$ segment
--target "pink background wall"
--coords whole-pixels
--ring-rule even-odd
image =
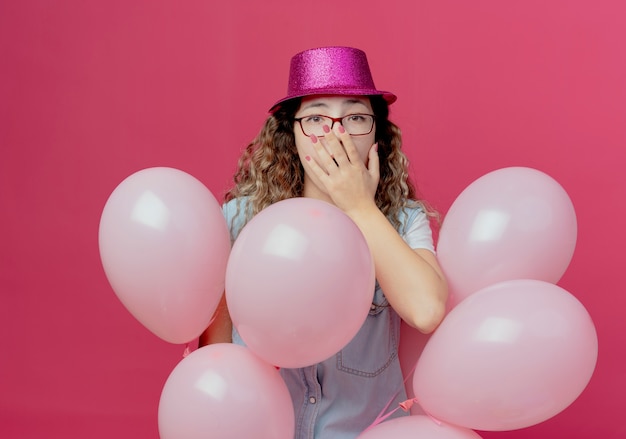
[[[401,127],[414,174],[425,196],[444,213],[466,185],[491,170],[514,165],[534,167],[551,175],[569,192],[578,213],[579,239],[574,258],[560,285],[581,299],[597,325],[600,350],[596,373],[582,396],[564,412],[540,425],[513,432],[481,433],[486,438],[626,438],[626,385],[624,244],[626,107],[626,8],[621,0],[347,1],[295,2],[291,0],[243,1],[114,0],[103,2],[26,0],[0,2],[0,436],[4,438],[158,438],[156,409],[162,386],[184,349],[159,340],[136,322],[118,301],[103,274],[97,247],[98,222],[106,199],[119,182],[137,170],[153,166],[172,166],[198,177],[220,198],[228,184],[241,148],[256,134],[270,105],[285,93],[289,57],[298,51],[323,44],[355,45],[367,51],[377,86],[400,95],[391,115]]]

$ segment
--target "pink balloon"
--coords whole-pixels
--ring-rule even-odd
[[[208,325],[224,290],[226,266],[230,250],[230,237],[220,206],[209,190],[199,181],[185,172],[170,168],[148,168],[133,174],[120,183],[110,196],[102,212],[99,231],[99,250],[105,273],[115,293],[131,314],[156,335],[170,343],[186,343],[197,337]]]
[[[421,415],[411,415],[413,416],[394,418],[383,422],[362,433],[357,439],[414,439],[418,438],[429,439],[480,439],[481,437],[475,432],[469,429],[450,425],[443,423],[437,423],[428,417]]]
[[[374,292],[375,282],[372,257],[364,237],[356,225],[340,210],[331,204],[314,199],[294,198],[276,203],[257,214],[243,229],[233,246],[226,273],[226,298],[233,323],[247,346],[262,358],[274,365],[290,368],[307,366],[322,361],[339,351],[354,337],[364,322],[369,311]]]
[[[520,167],[511,167],[497,170],[482,176],[467,187],[453,203],[443,221],[437,248],[438,258],[449,282],[452,306],[479,289],[498,282],[517,279],[536,279],[556,284],[570,264],[576,243],[577,223],[573,205],[567,193],[553,178],[535,169]]]
[[[426,345],[417,365],[413,382],[414,392],[422,407],[428,414],[449,423],[477,430],[511,430],[527,427],[551,418],[569,406],[583,391],[591,378],[597,360],[598,342],[594,325],[584,306],[572,295],[559,286],[539,280],[515,280],[492,285],[475,293],[456,306],[445,318]]]
[[[236,439],[247,438],[270,439],[293,439],[295,424],[293,407],[288,389],[277,370],[257,357],[245,347],[232,344],[220,343],[203,347],[193,352],[181,361],[170,374],[162,391],[158,412],[158,425],[161,439]]]

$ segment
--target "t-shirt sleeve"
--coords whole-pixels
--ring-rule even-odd
[[[403,225],[401,236],[410,247],[414,249],[427,249],[433,252],[435,252],[433,243],[432,232],[428,218],[424,211],[420,207],[405,209]]]
[[[233,199],[222,205],[222,211],[231,235],[231,243],[235,241],[241,230],[245,224],[245,219],[246,199]]]

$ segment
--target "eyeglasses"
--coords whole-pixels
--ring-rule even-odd
[[[332,129],[334,123],[339,122],[350,135],[355,136],[368,135],[373,129],[375,116],[368,114],[350,114],[339,118],[335,118],[328,116],[315,114],[298,118],[294,118],[294,122],[299,122],[302,131],[305,136],[315,135],[317,137],[322,137],[327,134],[323,128],[326,125]]]

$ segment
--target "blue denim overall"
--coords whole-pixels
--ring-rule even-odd
[[[401,318],[389,305],[377,282],[369,314],[356,336],[339,352],[326,360],[311,366],[294,369],[281,369],[281,374],[290,391],[294,407],[296,432],[295,439],[354,439],[371,424],[382,411],[388,412],[407,399],[398,354]],[[428,220],[421,207],[405,208],[400,215],[402,238],[413,248],[424,248],[433,251],[432,234]],[[224,215],[235,240],[244,223],[244,201],[237,215],[236,199],[224,205]],[[233,328],[233,343],[244,344],[235,328]],[[407,415],[404,411],[398,410],[391,417]]]

